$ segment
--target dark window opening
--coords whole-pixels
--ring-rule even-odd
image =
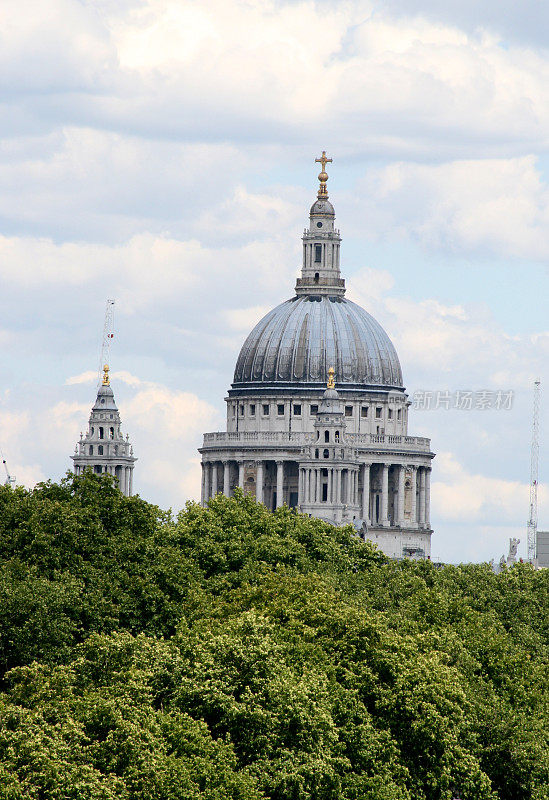
[[[110,427],[109,430],[109,437],[110,439],[114,439],[114,427]]]
[[[381,418],[382,414],[382,408],[380,407],[376,407],[376,418],[379,419]]]
[[[284,416],[285,410],[285,408],[283,404],[278,404],[277,407],[277,412],[279,416]]]
[[[318,221],[320,222],[317,222],[317,226],[318,228],[322,228],[322,222]]]
[[[102,472],[102,467],[99,465],[95,465],[94,468],[94,472],[98,474]]]
[[[313,403],[310,407],[310,413],[316,415],[318,412],[318,405],[314,404]]]
[[[328,486],[325,482],[323,485],[322,483],[322,500],[323,502],[327,502],[328,496]]]
[[[314,262],[317,263],[321,263],[322,257],[322,246],[316,243],[315,248],[315,255]]]
[[[89,449],[89,455],[93,455],[93,446],[90,446]]]
[[[319,449],[317,449],[319,448],[315,449],[315,458],[318,459],[319,457]]]
[[[401,420],[401,409],[398,409],[397,414],[397,419],[400,420]]]
[[[361,409],[361,416],[364,418],[368,417],[368,407],[366,406],[362,406]]]
[[[250,416],[255,416],[255,404],[250,404]]]
[[[339,442],[340,440],[340,435],[339,431],[336,431],[335,434],[335,442]]]
[[[103,427],[100,427],[99,430],[99,438],[102,439],[104,438],[104,431]]]
[[[347,417],[351,417],[353,413],[353,407],[351,406],[345,406],[345,416]]]
[[[263,414],[264,416],[268,416],[270,411],[270,408],[268,404],[263,404]]]
[[[392,409],[388,409],[388,419],[392,419],[393,417],[393,411]]]
[[[294,415],[299,416],[301,415],[301,404],[294,404],[293,411],[294,409]]]
[[[98,448],[98,453],[99,455],[103,455],[103,451],[104,449],[102,445],[99,445]]]
[[[319,282],[319,273],[317,272],[315,272],[314,278],[314,282],[317,283]]]
[[[244,405],[240,405],[240,416],[244,416]]]
[[[325,442],[329,442],[329,431],[325,431],[324,436],[324,440]]]
[[[328,449],[324,449],[323,453],[323,457],[326,459],[329,458],[329,451]]]

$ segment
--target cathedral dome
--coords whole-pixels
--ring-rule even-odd
[[[358,305],[340,296],[300,294],[271,310],[255,327],[246,339],[238,358],[234,376],[233,389],[300,387],[307,385],[313,388],[325,387],[329,368],[334,367],[339,389],[362,389],[370,387],[402,388],[403,384],[401,368],[396,351],[388,336],[376,320]]]

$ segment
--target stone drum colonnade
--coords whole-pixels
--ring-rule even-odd
[[[202,461],[202,504],[206,505],[209,499],[220,493],[230,498],[237,486],[243,491],[254,495],[257,501],[274,510],[285,503],[291,507],[297,507],[306,514],[315,510],[321,518],[323,507],[340,505],[352,512],[352,519],[360,519],[369,527],[430,528],[430,465],[409,463],[377,462],[372,461],[341,465],[311,463],[273,457],[274,458],[206,459]]]

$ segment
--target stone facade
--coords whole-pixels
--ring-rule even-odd
[[[322,172],[319,194],[310,211],[309,227],[304,231],[302,273],[296,284],[294,297],[274,309],[261,320],[245,341],[236,365],[234,380],[227,398],[227,431],[205,434],[202,448],[202,503],[221,491],[229,497],[238,485],[272,510],[284,504],[337,525],[350,523],[391,557],[430,557],[430,481],[432,453],[429,439],[408,435],[408,400],[396,351],[384,330],[367,312],[345,298],[345,283],[340,274],[340,232],[334,228],[335,212],[325,189],[326,173]]]
[[[121,431],[121,421],[108,375],[109,369],[105,365],[103,381],[98,391],[89,419],[88,430],[85,435],[81,434],[72,457],[75,475],[82,474],[87,467],[97,474],[108,473],[116,477],[121,492],[127,496],[131,496],[133,492],[133,472],[136,459],[133,454],[133,447],[129,441],[129,436],[124,437]]]

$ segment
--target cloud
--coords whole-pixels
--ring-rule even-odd
[[[544,147],[549,123],[546,55],[540,51],[502,42],[494,35],[471,32],[448,14],[443,21],[386,12],[386,8],[360,0],[334,5],[308,0],[288,3],[211,0],[199,5],[188,0],[136,0],[130,3],[106,4],[97,0],[84,6],[74,0],[56,0],[48,4],[48,19],[37,0],[32,5],[33,13],[25,13],[11,0],[3,14],[11,35],[2,66],[8,95],[3,112],[11,134],[26,135],[68,127],[96,128],[131,138],[278,144],[283,140],[300,149],[317,139],[319,130],[345,154],[386,153],[431,157],[434,151],[456,155],[481,148],[494,154],[511,153],[523,139]]]
[[[518,158],[457,161],[435,165],[401,162],[368,171],[358,188],[357,196],[371,198],[365,215],[370,235],[381,238],[406,238],[419,243],[427,250],[466,253],[494,254],[499,257],[536,260],[549,258],[549,190],[537,166],[537,159],[531,155]]]

